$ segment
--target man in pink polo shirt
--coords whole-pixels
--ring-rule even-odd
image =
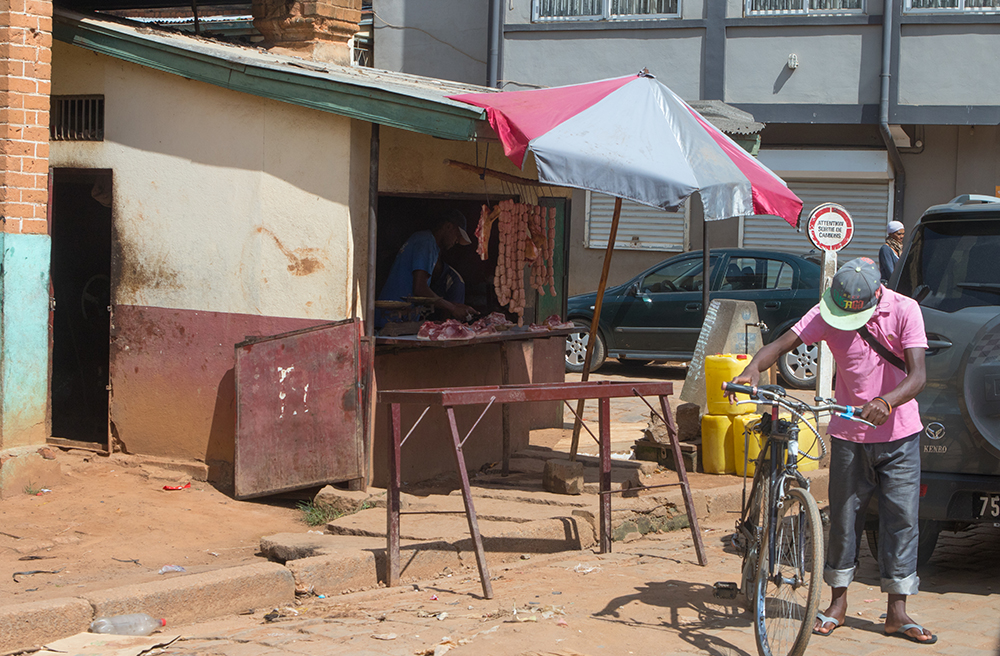
[[[847,587],[853,580],[866,512],[873,493],[879,496],[879,561],[882,591],[889,594],[884,632],[922,644],[933,644],[937,638],[906,614],[906,598],[918,592],[917,560],[920,469],[919,433],[923,429],[915,396],[925,387],[924,353],[927,343],[921,311],[916,302],[881,285],[878,265],[868,258],[857,258],[840,267],[823,299],[788,332],[760,350],[733,383],[756,386],[761,372],[772,366],[781,355],[801,345],[826,340],[837,366],[835,394],[838,403],[861,407],[861,417],[876,425],[872,428],[837,416],[831,419],[828,430],[831,441],[829,498],[831,524],[823,579],[833,588],[830,607],[818,615],[814,629],[816,635],[829,636],[847,617]],[[905,371],[878,353],[861,334],[862,330],[905,364]]]

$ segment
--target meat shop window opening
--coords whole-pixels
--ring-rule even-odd
[[[378,202],[379,225],[376,258],[376,327],[379,335],[415,335],[425,321],[441,322],[451,319],[472,323],[472,318],[484,318],[500,312],[515,324],[520,321],[526,326],[547,319],[537,313],[537,288],[543,288],[548,295],[554,285],[553,261],[555,212],[541,206],[546,201],[515,194],[442,198],[382,194]],[[431,300],[411,291],[410,280],[420,278],[413,273],[431,267],[428,283],[432,296],[447,299],[446,307],[435,306]],[[484,208],[492,213],[485,246],[479,242],[484,228]],[[466,306],[474,310],[461,317],[454,315],[453,308]],[[458,226],[470,242],[463,244]]]

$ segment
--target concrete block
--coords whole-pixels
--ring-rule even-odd
[[[675,422],[677,425],[680,442],[698,441],[701,437],[701,406],[695,403],[683,403],[678,406],[675,415]]]
[[[543,486],[546,491],[553,493],[575,495],[582,494],[584,490],[584,466],[582,462],[556,459],[546,461],[543,476]]]
[[[143,456],[131,456],[132,462],[138,464],[155,478],[169,477],[174,478],[178,476],[200,482],[208,481],[209,469],[208,463],[186,460],[178,460],[141,455]]]
[[[0,654],[39,647],[46,643],[87,631],[94,616],[91,604],[82,599],[72,598],[61,598],[49,600],[0,606]]]
[[[704,368],[704,356],[719,353],[741,353],[754,354],[764,345],[759,327],[746,325],[758,323],[757,306],[751,301],[740,301],[725,299],[716,299],[710,303],[682,389],[679,396],[680,400],[698,405],[703,409],[707,407]]]
[[[284,563],[302,559],[370,548],[377,548],[386,544],[384,539],[314,533],[282,533],[260,538],[260,551],[268,560]]]
[[[294,601],[295,582],[291,572],[283,566],[273,563],[258,563],[249,565],[184,576],[158,582],[137,584],[86,594],[82,597],[93,605],[95,617],[144,612],[154,616],[166,618],[168,625],[185,624],[248,610],[289,604]]]
[[[444,541],[434,541],[400,546],[400,579],[415,580],[433,578],[447,571],[459,571],[465,564],[470,563],[475,566],[475,553],[468,554],[471,559],[464,562],[458,546]],[[383,548],[375,551],[378,582],[388,582],[386,550]],[[468,541],[471,546],[471,537]]]
[[[288,562],[287,567],[294,577],[296,585],[301,588],[312,589],[316,594],[334,595],[378,586],[379,580],[375,552],[370,550],[354,550],[298,559]]]
[[[343,490],[329,485],[322,488],[316,495],[313,500],[314,505],[327,508],[341,515],[351,514],[361,509],[374,506],[369,500],[372,495],[366,491]]]
[[[521,554],[555,553],[562,551],[575,551],[593,547],[596,543],[594,532],[590,523],[583,518],[572,516],[533,521],[521,524],[499,535],[483,536],[483,542],[488,561],[495,562],[512,562],[520,559]],[[476,565],[474,547],[471,537],[455,543],[464,563]]]
[[[58,459],[47,459],[38,451],[45,447],[22,447],[0,451],[0,499],[25,494],[25,489],[57,488],[62,476],[61,469]]]

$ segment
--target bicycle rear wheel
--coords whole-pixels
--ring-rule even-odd
[[[739,533],[740,539],[744,542],[742,546],[743,556],[743,565],[740,583],[740,590],[744,607],[752,612],[755,608],[756,594],[755,584],[758,567],[758,557],[761,547],[762,537],[766,524],[766,513],[771,480],[768,460],[758,464],[750,497]]]
[[[793,487],[788,489],[778,510],[774,528],[766,527],[762,536],[755,588],[756,596],[754,605],[755,627],[758,649],[761,656],[801,656],[806,650],[820,601],[821,571],[823,560],[822,525],[817,505],[807,490]],[[775,547],[773,569],[769,561],[769,543],[773,539]]]

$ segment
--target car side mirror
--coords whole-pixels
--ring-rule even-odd
[[[638,292],[639,292],[640,286],[639,282],[633,282],[626,291],[626,295],[631,296],[637,296]]]

